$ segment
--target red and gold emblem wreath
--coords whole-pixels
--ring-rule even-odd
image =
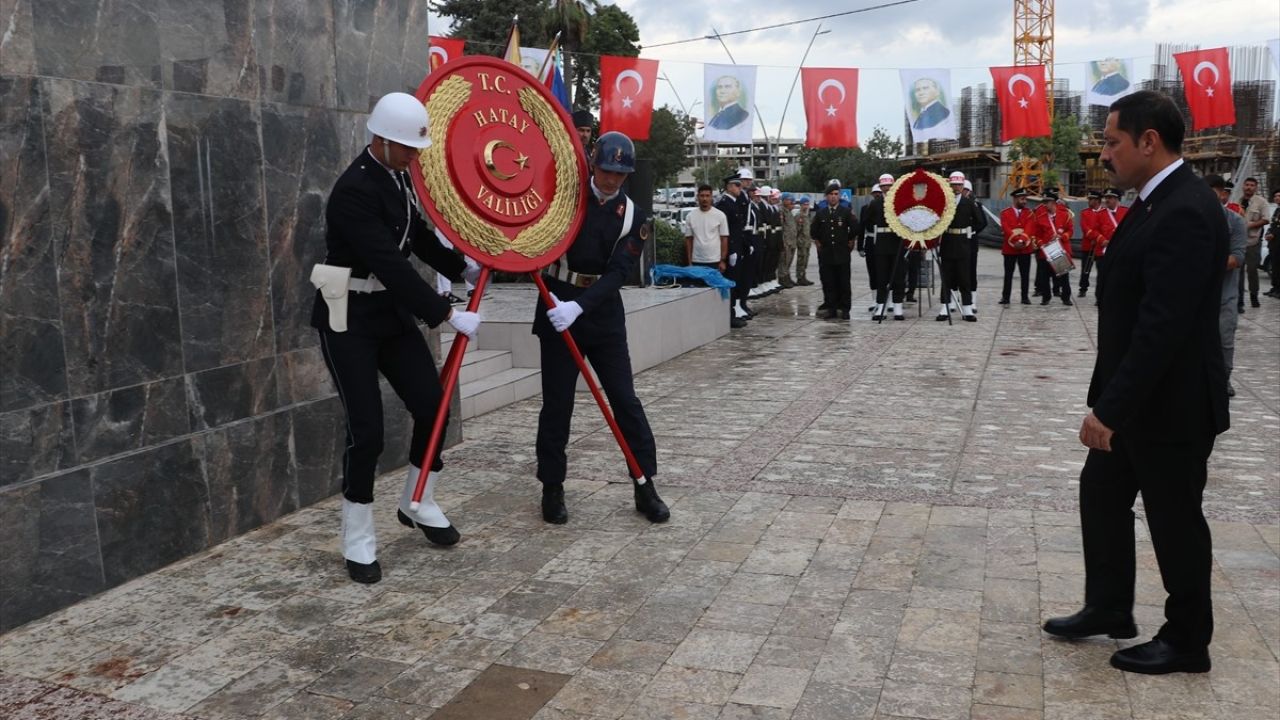
[[[956,212],[956,199],[945,179],[939,175],[918,169],[897,179],[886,194],[886,220],[891,230],[904,239],[904,243],[912,248],[935,247],[939,238],[950,224]]]

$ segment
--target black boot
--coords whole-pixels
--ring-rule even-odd
[[[357,583],[368,584],[373,584],[377,583],[381,580],[382,574],[379,562],[375,560],[371,563],[365,564],[355,562],[351,560],[345,560],[345,564],[350,578]]]
[[[1260,307],[1259,296],[1257,292],[1251,292],[1251,305],[1254,309]]]
[[[542,493],[542,514],[544,521],[554,524],[566,524],[568,517],[567,509],[565,504],[563,483],[544,483]]]
[[[654,523],[664,523],[669,519],[670,515],[669,509],[658,495],[652,480],[645,479],[643,483],[633,480],[635,505],[638,512],[642,513],[649,520]]]

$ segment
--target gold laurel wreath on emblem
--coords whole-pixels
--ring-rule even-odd
[[[445,156],[446,130],[470,97],[474,84],[456,75],[443,81],[426,101],[426,107],[433,121],[431,125],[432,145],[418,156],[424,183],[446,221],[470,245],[495,257],[509,249],[527,257],[538,257],[558,243],[571,225],[573,209],[578,205],[581,185],[575,153],[555,113],[534,89],[527,87],[519,89],[520,105],[532,118],[547,140],[558,170],[554,196],[546,212],[538,222],[524,229],[512,241],[496,227],[472,213],[449,179]]]
[[[938,221],[928,228],[919,232],[912,230],[903,224],[894,208],[896,195],[902,187],[908,184],[908,180],[914,178],[915,173],[909,173],[897,179],[891,186],[885,197],[885,215],[888,226],[895,234],[905,239],[912,248],[921,249],[927,246],[927,242],[941,236],[953,220],[957,209],[957,203],[953,192],[942,177],[933,173],[925,172],[929,181],[937,184],[942,188],[946,202],[944,210]]]

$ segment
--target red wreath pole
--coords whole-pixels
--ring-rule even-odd
[[[560,333],[595,399],[625,458],[633,480],[643,478],[644,474],[621,431],[602,393],[588,367],[585,359],[568,329]],[[530,273],[538,289],[542,300],[548,308],[556,307],[558,303],[554,300],[539,272]]]
[[[416,485],[411,496],[410,510],[418,510],[432,464],[431,460],[440,448],[452,398],[469,338],[461,332],[456,334],[448,356],[441,369],[442,395],[424,456],[420,463],[420,469]],[[467,311],[476,313],[491,273],[490,266],[481,265],[481,272],[468,304]]]

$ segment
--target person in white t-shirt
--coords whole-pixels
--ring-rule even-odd
[[[728,221],[724,213],[712,205],[712,189],[710,185],[700,185],[697,191],[697,208],[689,213],[684,223],[686,257],[692,266],[711,267],[723,273],[727,268],[729,230]]]

